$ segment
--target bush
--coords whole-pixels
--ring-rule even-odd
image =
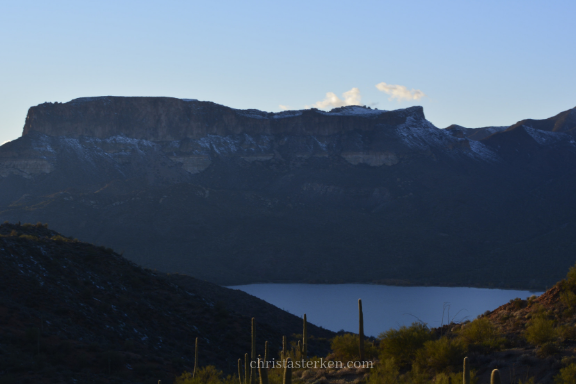
[[[554,377],[555,384],[576,384],[576,363],[573,363],[561,369],[558,375]]]
[[[536,353],[538,357],[544,358],[550,356],[556,355],[560,352],[560,348],[558,344],[553,342],[543,343],[537,350]]]
[[[407,367],[411,365],[419,349],[423,347],[426,342],[431,340],[432,336],[430,331],[426,325],[421,323],[414,323],[409,327],[403,326],[396,330],[392,329],[379,335],[380,341],[380,360],[384,361],[393,357],[400,367]]]
[[[31,235],[29,235],[23,234],[19,236],[20,238],[33,241],[39,241],[39,238],[35,236]]]
[[[570,290],[566,290],[562,292],[561,291],[560,296],[561,302],[571,310],[570,315],[573,311],[573,309],[576,305],[576,294]]]
[[[232,384],[232,383],[236,384],[237,379],[233,379],[232,376],[224,377],[224,374],[213,366],[207,366],[199,369],[194,378],[192,377],[192,373],[188,372],[184,372],[181,376],[175,378],[174,384]]]
[[[399,369],[396,363],[394,358],[389,358],[391,359],[381,360],[380,362],[376,367],[371,373],[368,380],[368,384],[394,384],[398,383]]]
[[[516,298],[510,301],[514,309],[519,310],[527,306],[527,302],[519,298]]]
[[[572,325],[568,324],[570,325],[565,325],[557,328],[558,336],[563,340],[576,340],[576,326]]]
[[[337,336],[332,339],[331,344],[331,348],[335,355],[335,359],[345,362],[358,360],[359,356],[359,337],[355,334],[350,334],[346,334]],[[377,355],[377,351],[373,344],[365,340],[364,345],[364,358],[369,360],[375,358]]]
[[[572,291],[576,290],[576,265],[570,268],[567,274],[565,281],[565,288]]]
[[[433,384],[444,384],[459,383],[463,381],[463,372],[454,372],[452,373],[440,373],[435,376],[433,380]],[[477,378],[474,371],[470,371],[470,384],[477,384]]]
[[[433,341],[429,341],[425,343],[423,349],[419,350],[416,357],[416,363],[420,366],[430,368],[437,372],[442,372],[452,367],[459,367],[462,363],[467,351],[465,343],[460,339],[450,339],[446,337],[441,338]]]
[[[51,240],[55,241],[68,242],[72,242],[74,241],[70,239],[60,235],[56,235],[52,237],[51,236]]]
[[[528,342],[534,345],[539,346],[554,341],[558,337],[558,333],[554,326],[554,321],[546,318],[542,316],[538,316],[533,318],[526,330],[525,336]]]
[[[497,327],[492,324],[488,318],[479,318],[463,326],[459,332],[459,335],[467,345],[479,345],[487,348],[491,350],[500,349],[506,342],[506,340],[499,331]]]

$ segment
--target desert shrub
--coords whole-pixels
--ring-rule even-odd
[[[199,369],[193,379],[192,373],[188,372],[184,372],[181,376],[177,377],[174,382],[176,384],[232,384],[232,383],[236,384],[237,379],[230,376],[225,377],[222,371],[217,370],[214,366],[208,366]]]
[[[11,237],[16,237],[20,234],[15,230],[12,230],[10,234]]]
[[[572,325],[564,325],[557,328],[558,336],[563,340],[576,340],[576,326]]]
[[[426,342],[423,348],[419,350],[416,356],[416,362],[419,366],[432,369],[436,372],[443,372],[452,367],[460,366],[466,354],[467,350],[465,343],[460,339],[450,339],[446,337],[439,338],[441,339]]]
[[[559,373],[554,379],[555,384],[576,384],[576,363],[573,363],[561,369]]]
[[[524,380],[526,381],[522,381],[521,379],[519,379],[518,384],[535,384],[535,378],[533,377],[529,377],[531,378]]]
[[[564,285],[565,289],[573,291],[576,290],[576,265],[571,267],[570,268],[565,279],[565,281]]]
[[[433,384],[444,384],[459,383],[463,381],[463,372],[459,372],[445,373],[443,372],[436,375],[433,380]],[[477,378],[474,370],[470,371],[470,384],[477,384]]]
[[[519,310],[527,306],[527,302],[519,298],[514,298],[516,299],[512,299],[510,302],[515,310]]]
[[[495,325],[492,324],[488,318],[479,318],[463,326],[459,332],[459,335],[467,345],[478,345],[491,350],[500,349],[506,342],[506,340]]]
[[[544,358],[550,356],[556,355],[560,352],[560,348],[558,344],[553,342],[548,342],[543,344],[537,349],[536,353],[539,357]]]
[[[331,342],[331,348],[335,356],[335,359],[345,362],[357,360],[359,357],[359,337],[355,334],[348,334],[340,335],[333,338]],[[377,351],[373,344],[365,340],[364,345],[365,359],[371,359],[377,357]]]
[[[56,235],[51,237],[51,240],[56,241],[66,242],[70,242],[71,240],[63,236],[59,235]]]
[[[562,303],[570,309],[570,315],[573,311],[573,309],[576,305],[576,295],[573,291],[569,290],[565,290],[560,293],[560,298]]]
[[[413,323],[410,327],[402,326],[397,330],[391,329],[379,335],[380,341],[380,358],[382,361],[393,358],[400,367],[406,367],[411,365],[416,355],[418,350],[422,348],[426,342],[431,340],[432,336],[430,331],[426,325],[421,323]]]
[[[534,345],[539,346],[552,341],[558,337],[558,333],[554,326],[554,321],[546,318],[543,316],[537,316],[531,319],[530,325],[526,328],[525,336],[528,342]]]
[[[33,241],[37,241],[40,239],[37,237],[32,235],[28,235],[25,234],[21,235],[18,237],[20,238]]]
[[[385,360],[381,360],[371,372],[368,380],[368,384],[398,384],[399,369],[394,358],[390,358]]]

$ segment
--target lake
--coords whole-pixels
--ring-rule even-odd
[[[518,297],[525,299],[533,294],[539,295],[543,292],[457,287],[407,287],[359,284],[337,284],[333,285],[317,284],[253,284],[228,287],[249,293],[297,316],[301,316],[306,312],[308,321],[333,331],[341,330],[358,332],[358,309],[357,300],[361,297],[363,305],[365,335],[375,336],[384,331],[417,321],[427,323],[429,327],[438,327],[451,321],[460,322],[467,319],[471,320],[488,310],[492,310]]]

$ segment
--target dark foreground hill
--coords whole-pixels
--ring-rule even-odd
[[[53,228],[83,240],[113,247],[140,265],[166,272],[181,272],[219,284],[227,285],[256,282],[363,282],[421,285],[448,285],[544,289],[554,284],[575,261],[576,199],[576,142],[574,138],[575,108],[545,120],[524,120],[510,127],[489,127],[470,130],[456,125],[441,130],[426,120],[421,106],[388,112],[355,106],[339,108],[328,112],[311,110],[270,113],[254,110],[238,110],[208,102],[167,98],[98,97],[77,99],[65,104],[47,103],[30,108],[22,137],[0,147],[0,220],[49,223]]]
[[[182,275],[174,276],[142,269],[111,250],[64,237],[42,225],[14,225],[5,223],[0,226],[0,383],[156,383],[161,378],[165,384],[185,370],[191,371],[193,366],[195,337],[199,338],[199,366],[213,365],[228,373],[237,372],[237,359],[250,351],[250,317],[256,317],[258,353],[263,353],[264,342],[269,340],[272,356],[280,349],[282,337],[302,333],[302,320],[245,293],[234,291]],[[325,355],[329,347],[326,341],[333,333],[309,324],[308,331],[313,338],[309,345],[310,354]]]

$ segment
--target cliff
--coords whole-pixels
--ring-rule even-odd
[[[474,130],[456,126],[441,130],[426,119],[421,106],[386,112],[352,105],[327,112],[311,110],[270,113],[254,110],[238,110],[208,102],[167,98],[102,97],[77,99],[65,104],[43,104],[30,109],[22,137],[0,147],[0,221],[49,222],[51,226],[78,238],[124,250],[126,257],[142,265],[168,272],[180,271],[208,281],[228,285],[259,282],[358,282],[543,288],[556,281],[572,263],[576,245],[569,235],[576,227],[576,171],[576,142],[570,132],[573,110],[557,115],[555,128],[521,125],[513,129],[490,127]]]
[[[242,134],[257,135],[283,134],[300,136],[313,135],[329,135],[340,134],[356,130],[370,131],[379,126],[394,126],[404,123],[409,116],[424,118],[422,107],[415,107],[404,110],[390,112],[374,110],[362,107],[349,107],[326,112],[315,110],[288,111],[279,113],[268,113],[255,110],[239,110],[208,102],[162,97],[109,97],[78,98],[67,103],[46,103],[30,108],[24,126],[23,135],[36,132],[52,136],[57,136],[106,138],[121,135],[132,138],[156,141],[169,141],[187,138],[196,139],[211,135],[225,136]]]

